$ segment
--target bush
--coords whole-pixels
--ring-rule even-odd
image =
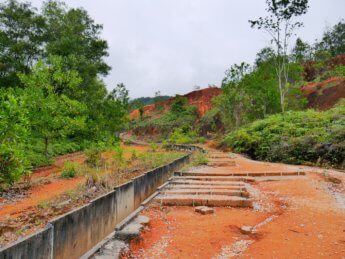
[[[283,114],[274,115],[262,120],[256,121],[229,134],[225,139],[225,144],[237,152],[244,153],[255,159],[270,161],[276,161],[297,164],[320,164],[343,168],[345,167],[345,106],[344,101],[337,106],[327,111],[320,112],[312,110],[293,112],[287,112]]]
[[[204,141],[204,139],[203,138],[199,138],[198,135],[196,131],[190,131],[189,129],[177,128],[172,132],[166,142],[168,142],[165,144],[189,144],[198,142],[198,140],[200,140]]]
[[[20,179],[29,169],[27,159],[27,155],[24,151],[25,143],[29,134],[27,111],[24,106],[23,99],[17,96],[15,91],[11,89],[0,89],[0,183],[0,187],[4,187],[4,185],[11,185]]]
[[[23,153],[18,150],[15,149],[5,145],[0,145],[0,185],[5,185],[3,184],[11,185],[20,179],[27,170],[27,165]]]
[[[158,148],[158,145],[156,143],[152,142],[149,144],[150,148],[151,153],[152,152],[156,152]]]
[[[69,161],[64,163],[64,167],[62,172],[60,176],[66,179],[73,178],[77,175],[78,171],[78,165]]]
[[[87,158],[86,161],[87,165],[88,165],[91,167],[96,168],[100,167],[103,163],[104,162],[102,158],[102,154],[101,150],[96,148],[92,148],[85,151],[85,154]]]
[[[135,131],[133,132],[143,135],[146,133],[151,134],[154,132],[160,133],[164,137],[170,134],[174,129],[178,128],[182,128],[189,127],[194,124],[197,119],[197,110],[196,106],[187,106],[183,98],[178,97],[176,101],[174,102],[173,107],[170,111],[165,113],[161,116],[157,117],[155,116],[151,118],[140,119],[132,122],[131,128]]]

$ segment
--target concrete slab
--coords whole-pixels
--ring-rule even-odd
[[[212,181],[217,181],[236,182],[240,182],[240,181],[244,182],[248,180],[254,181],[254,179],[249,177],[245,177],[227,176],[210,176],[196,175],[194,176],[176,176],[171,180],[193,180]]]
[[[132,222],[125,226],[122,230],[118,231],[116,231],[115,236],[116,239],[123,241],[128,241],[139,236],[140,235],[140,231],[143,229],[143,225],[136,222]]]
[[[210,190],[222,189],[233,190],[237,190],[246,191],[247,190],[245,186],[241,186],[223,185],[209,185],[207,184],[203,185],[185,184],[172,184],[165,187],[166,190],[171,189],[206,189]]]
[[[212,214],[216,211],[213,208],[205,206],[199,206],[195,208],[195,212],[197,212],[203,215]]]
[[[155,199],[163,205],[172,206],[201,206],[222,207],[226,206],[237,207],[252,207],[252,200],[241,197],[232,196],[218,195],[160,195]]]
[[[213,190],[209,189],[172,189],[170,190],[162,191],[162,194],[168,195],[173,194],[191,194],[195,195],[199,194],[204,195],[223,195],[230,196],[249,197],[249,193],[244,191],[231,190],[223,189],[217,189]]]
[[[120,257],[122,250],[126,248],[127,247],[126,242],[114,239],[110,241],[105,245],[101,249],[97,254],[91,257],[93,259],[115,259],[120,258]]]
[[[188,185],[186,184],[197,185],[215,185],[232,186],[239,186],[243,187],[246,185],[242,182],[230,181],[229,182],[221,181],[210,181],[186,180],[173,180],[169,183],[173,185],[180,184]]]

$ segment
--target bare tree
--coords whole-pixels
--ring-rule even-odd
[[[256,27],[261,30],[262,29],[268,33],[271,38],[271,42],[274,46],[275,54],[275,66],[280,95],[281,111],[285,112],[285,97],[289,90],[289,84],[288,80],[289,68],[288,53],[289,41],[299,27],[303,26],[304,24],[293,19],[306,13],[308,8],[308,0],[266,0],[269,15],[265,17],[260,17],[256,20],[249,20],[252,28]]]

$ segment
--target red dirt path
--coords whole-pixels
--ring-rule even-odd
[[[225,208],[216,208],[214,214],[208,215],[201,215],[195,212],[192,207],[166,207],[154,202],[142,213],[151,219],[150,225],[138,239],[133,240],[130,244],[129,256],[123,258],[228,258],[232,257],[239,258],[345,258],[345,174],[334,171],[327,171],[326,176],[323,175],[324,169],[290,166],[290,165],[256,162],[236,155],[232,158],[237,162],[237,167],[203,167],[196,170],[204,172],[208,170],[219,173],[232,172],[256,172],[302,170],[307,171],[307,175],[284,178],[277,181],[257,181],[251,185],[260,193],[255,198],[258,205],[251,209]],[[257,226],[257,232],[248,235],[242,234],[239,229],[243,226]],[[339,184],[334,184],[326,180],[331,176],[343,182]]]

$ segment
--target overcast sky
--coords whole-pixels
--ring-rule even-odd
[[[269,44],[268,36],[262,32],[251,28],[247,20],[256,18],[265,14],[265,0],[98,0],[64,0],[70,7],[82,7],[87,10],[93,19],[104,26],[102,37],[108,41],[109,47],[109,56],[107,60],[113,71],[104,79],[110,91],[118,82],[123,82],[129,90],[131,97],[152,96],[159,90],[162,94],[171,95],[187,93],[196,85],[203,87],[213,84],[219,85],[224,75],[224,71],[234,63],[245,61],[251,64],[254,60],[256,53],[263,47]],[[316,38],[320,38],[325,27],[333,25],[344,18],[345,0],[310,0],[310,8],[307,14],[301,18],[305,26],[298,31],[299,36],[312,43]],[[41,7],[43,0],[31,0],[36,7]]]

